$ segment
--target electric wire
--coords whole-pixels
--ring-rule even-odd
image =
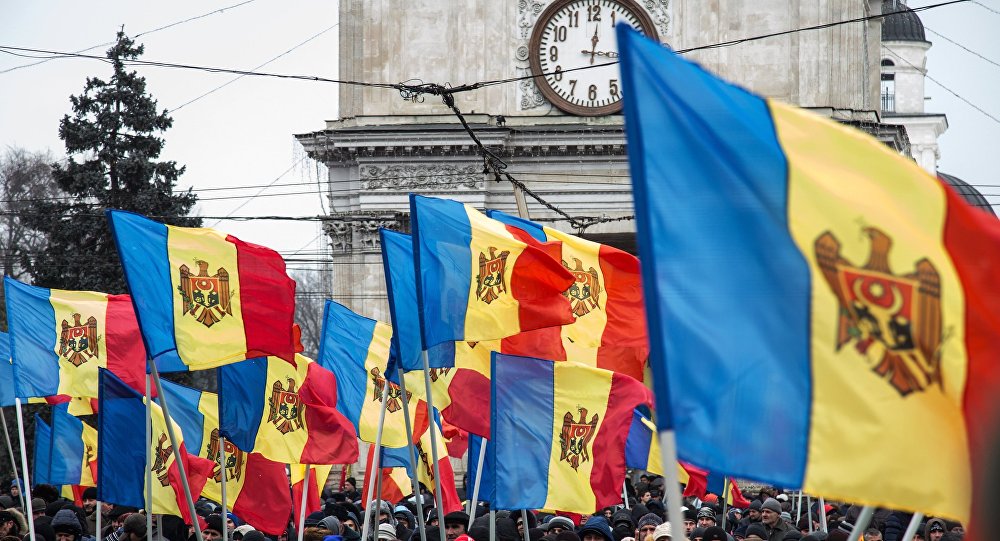
[[[973,0],[973,3],[989,11],[998,15],[1000,15],[1000,11],[997,10],[989,6],[988,6],[977,0]]]
[[[925,30],[935,35],[977,57],[999,68],[1000,68],[1000,63],[989,58],[967,47],[924,25]]]

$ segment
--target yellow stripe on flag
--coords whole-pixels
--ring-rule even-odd
[[[549,227],[544,227],[544,231],[550,240],[562,241],[562,264],[576,276],[576,281],[569,291],[571,305],[575,319],[574,323],[561,327],[562,337],[568,360],[594,366],[597,362],[597,350],[600,346],[607,320],[607,294],[600,290],[606,283],[600,261],[600,244],[595,242],[571,235]],[[582,299],[572,296],[576,287],[579,296],[583,296],[582,288],[585,283],[591,287],[590,297]]]
[[[81,476],[79,484],[82,486],[96,486],[97,483],[90,466],[90,461],[97,461],[98,441],[98,433],[96,429],[85,423],[82,423],[83,428],[81,436],[84,446],[84,454],[82,458]]]
[[[496,329],[504,329],[505,335],[515,335],[520,329],[519,304],[512,294],[511,285],[512,272],[518,258],[524,250],[526,245],[512,236],[502,223],[491,219],[466,205],[465,209],[471,226],[471,267],[473,276],[470,285],[465,323],[465,339],[471,341],[496,338],[497,334]],[[498,295],[487,302],[477,297],[477,278],[488,272],[492,261],[492,266],[502,266],[503,287],[486,288]]]
[[[217,362],[196,365],[198,369],[214,368],[230,362],[237,357],[241,358],[246,349],[246,338],[241,309],[240,286],[236,247],[225,240],[225,236],[211,229],[168,227],[168,249],[174,311],[175,336],[179,356],[183,359],[219,359]],[[182,265],[191,276],[203,275],[207,278],[224,278],[223,282],[228,281],[228,288],[223,284],[219,290],[218,309],[228,309],[228,313],[210,325],[201,322],[193,315],[184,311],[184,298],[181,280]],[[217,343],[233,344],[233,358],[220,359]],[[203,308],[191,299],[188,305],[201,314]]]
[[[151,506],[153,514],[169,514],[178,516],[182,515],[178,502],[177,494],[169,483],[168,472],[174,465],[175,459],[166,426],[165,418],[159,405],[155,403],[151,407],[152,425],[152,459],[153,459],[151,480],[153,501]],[[177,446],[181,445],[184,439],[180,428],[174,421],[173,426],[174,435],[178,438]]]
[[[75,397],[97,397],[98,368],[107,368],[106,329],[107,295],[100,293],[80,291],[51,290],[50,303],[53,307],[55,319],[55,352],[59,359],[59,384],[57,393]],[[79,359],[83,361],[77,365],[69,361],[74,350],[80,348],[80,337],[76,337],[73,344],[69,343],[74,327],[82,326],[86,330],[92,322],[96,332],[96,356],[92,356],[94,352],[93,346],[81,350]],[[68,335],[63,337],[64,332]]]
[[[300,461],[305,446],[308,439],[309,430],[307,416],[301,415],[303,427],[283,434],[275,423],[268,421],[270,410],[267,406],[273,387],[277,383],[287,390],[290,382],[294,383],[296,391],[300,388],[302,383],[305,379],[310,361],[301,355],[296,355],[296,366],[279,360],[267,363],[264,404],[256,440],[254,451],[270,458],[275,461],[292,464]]]
[[[382,393],[379,385],[388,383],[386,371],[392,334],[391,327],[379,321],[375,326],[373,337],[368,349],[368,354],[365,360],[365,394],[359,422],[359,438],[369,443],[375,441],[380,413]],[[382,445],[389,448],[401,448],[407,446],[404,413],[401,401],[405,398],[399,392],[398,387],[390,387],[390,395],[387,406],[382,436]],[[407,380],[411,398],[409,404],[411,420],[416,410],[416,400],[412,399],[413,391]],[[421,379],[421,389],[423,384]]]

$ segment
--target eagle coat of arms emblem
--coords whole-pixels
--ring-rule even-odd
[[[208,274],[208,262],[197,260],[198,274],[193,274],[187,265],[180,265],[179,270],[179,281],[178,290],[183,302],[182,307],[183,313],[192,315],[197,321],[210,328],[227,315],[232,315],[231,296],[229,285],[229,274],[225,268],[220,267],[214,276]]]
[[[579,408],[579,420],[575,420],[570,412],[565,413],[560,436],[560,444],[561,448],[560,461],[567,461],[574,470],[578,470],[579,465],[590,460],[589,446],[596,432],[599,419],[599,415],[595,413],[588,422],[587,417],[587,408]]]
[[[600,309],[600,297],[602,290],[599,273],[593,266],[584,271],[582,261],[573,257],[575,268],[570,266],[566,261],[561,261],[564,268],[573,274],[575,281],[564,294],[570,301],[572,314],[578,318],[586,315],[595,309]]]
[[[226,440],[226,481],[239,481],[240,477],[243,473],[243,463],[247,458],[239,448]],[[212,473],[212,477],[216,483],[222,483],[222,467],[219,466],[219,462],[222,458],[222,447],[219,443],[219,428],[214,428],[208,443],[208,458],[213,462]]]
[[[72,317],[74,321],[71,325],[65,318],[61,324],[61,330],[59,344],[59,355],[71,364],[77,367],[98,356],[99,346],[99,336],[97,332],[97,320],[94,316],[90,316],[85,323],[81,322],[81,314],[73,312]]]
[[[161,433],[159,436],[157,445],[154,451],[154,460],[151,470],[154,475],[163,487],[169,486],[168,471],[168,463],[173,451],[173,445],[167,445],[168,439],[167,434]]]
[[[272,386],[272,393],[269,399],[269,413],[267,421],[273,423],[279,432],[286,434],[303,427],[304,405],[295,389],[296,385],[293,379],[287,378],[287,389],[279,381],[275,381]]]
[[[839,320],[836,341],[837,350],[849,342],[872,363],[871,369],[888,383],[902,396],[925,390],[932,385],[943,386],[940,350],[943,341],[941,303],[941,280],[938,272],[928,258],[915,262],[912,274],[895,275],[890,268],[888,256],[892,246],[892,239],[879,229],[868,227],[864,231],[871,243],[868,261],[859,268],[840,255],[841,244],[831,232],[825,232],[818,237],[814,247],[818,265],[827,283],[837,298],[839,305]]]
[[[497,253],[496,247],[489,247],[489,255],[482,252],[479,255],[479,273],[477,277],[477,298],[488,305],[508,290],[505,281],[506,262],[510,252],[506,250]]]
[[[394,413],[402,409],[402,392],[399,385],[386,380],[378,367],[373,367],[369,372],[372,378],[374,388],[373,393],[373,401],[380,402],[387,383],[389,386],[386,408],[388,412]],[[409,403],[412,393],[407,391],[405,400]]]

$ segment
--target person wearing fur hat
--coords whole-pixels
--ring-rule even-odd
[[[56,535],[56,541],[80,541],[83,533],[83,528],[75,512],[70,509],[61,509],[56,513],[51,522],[51,526]]]
[[[664,522],[662,520],[657,514],[649,513],[639,519],[634,537],[639,541],[645,541],[648,536],[652,535],[655,529]]]
[[[611,529],[606,520],[601,516],[594,516],[589,519],[577,533],[582,541],[614,541]]]
[[[782,509],[780,504],[775,498],[767,498],[761,506],[761,522],[768,534],[767,541],[782,541],[787,531],[791,529],[790,525],[782,520],[780,516]]]

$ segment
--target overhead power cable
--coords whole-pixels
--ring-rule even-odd
[[[227,11],[256,1],[257,0],[245,0],[245,1],[225,7],[214,10],[213,11],[189,18],[136,34],[133,38],[136,38],[180,25],[189,22]],[[37,62],[30,63],[11,67],[0,71],[1,75],[21,69],[38,65],[63,56],[59,57],[47,57]],[[112,41],[95,45],[75,52],[76,53],[84,53],[102,47],[106,47],[114,44],[116,42]]]
[[[961,44],[938,32],[933,30],[925,25],[924,24],[924,29],[935,35],[977,57],[997,67],[1000,67],[1000,63],[989,58]]]
[[[997,10],[977,0],[973,0],[973,3],[989,11],[998,15],[1000,15],[1000,11]]]

